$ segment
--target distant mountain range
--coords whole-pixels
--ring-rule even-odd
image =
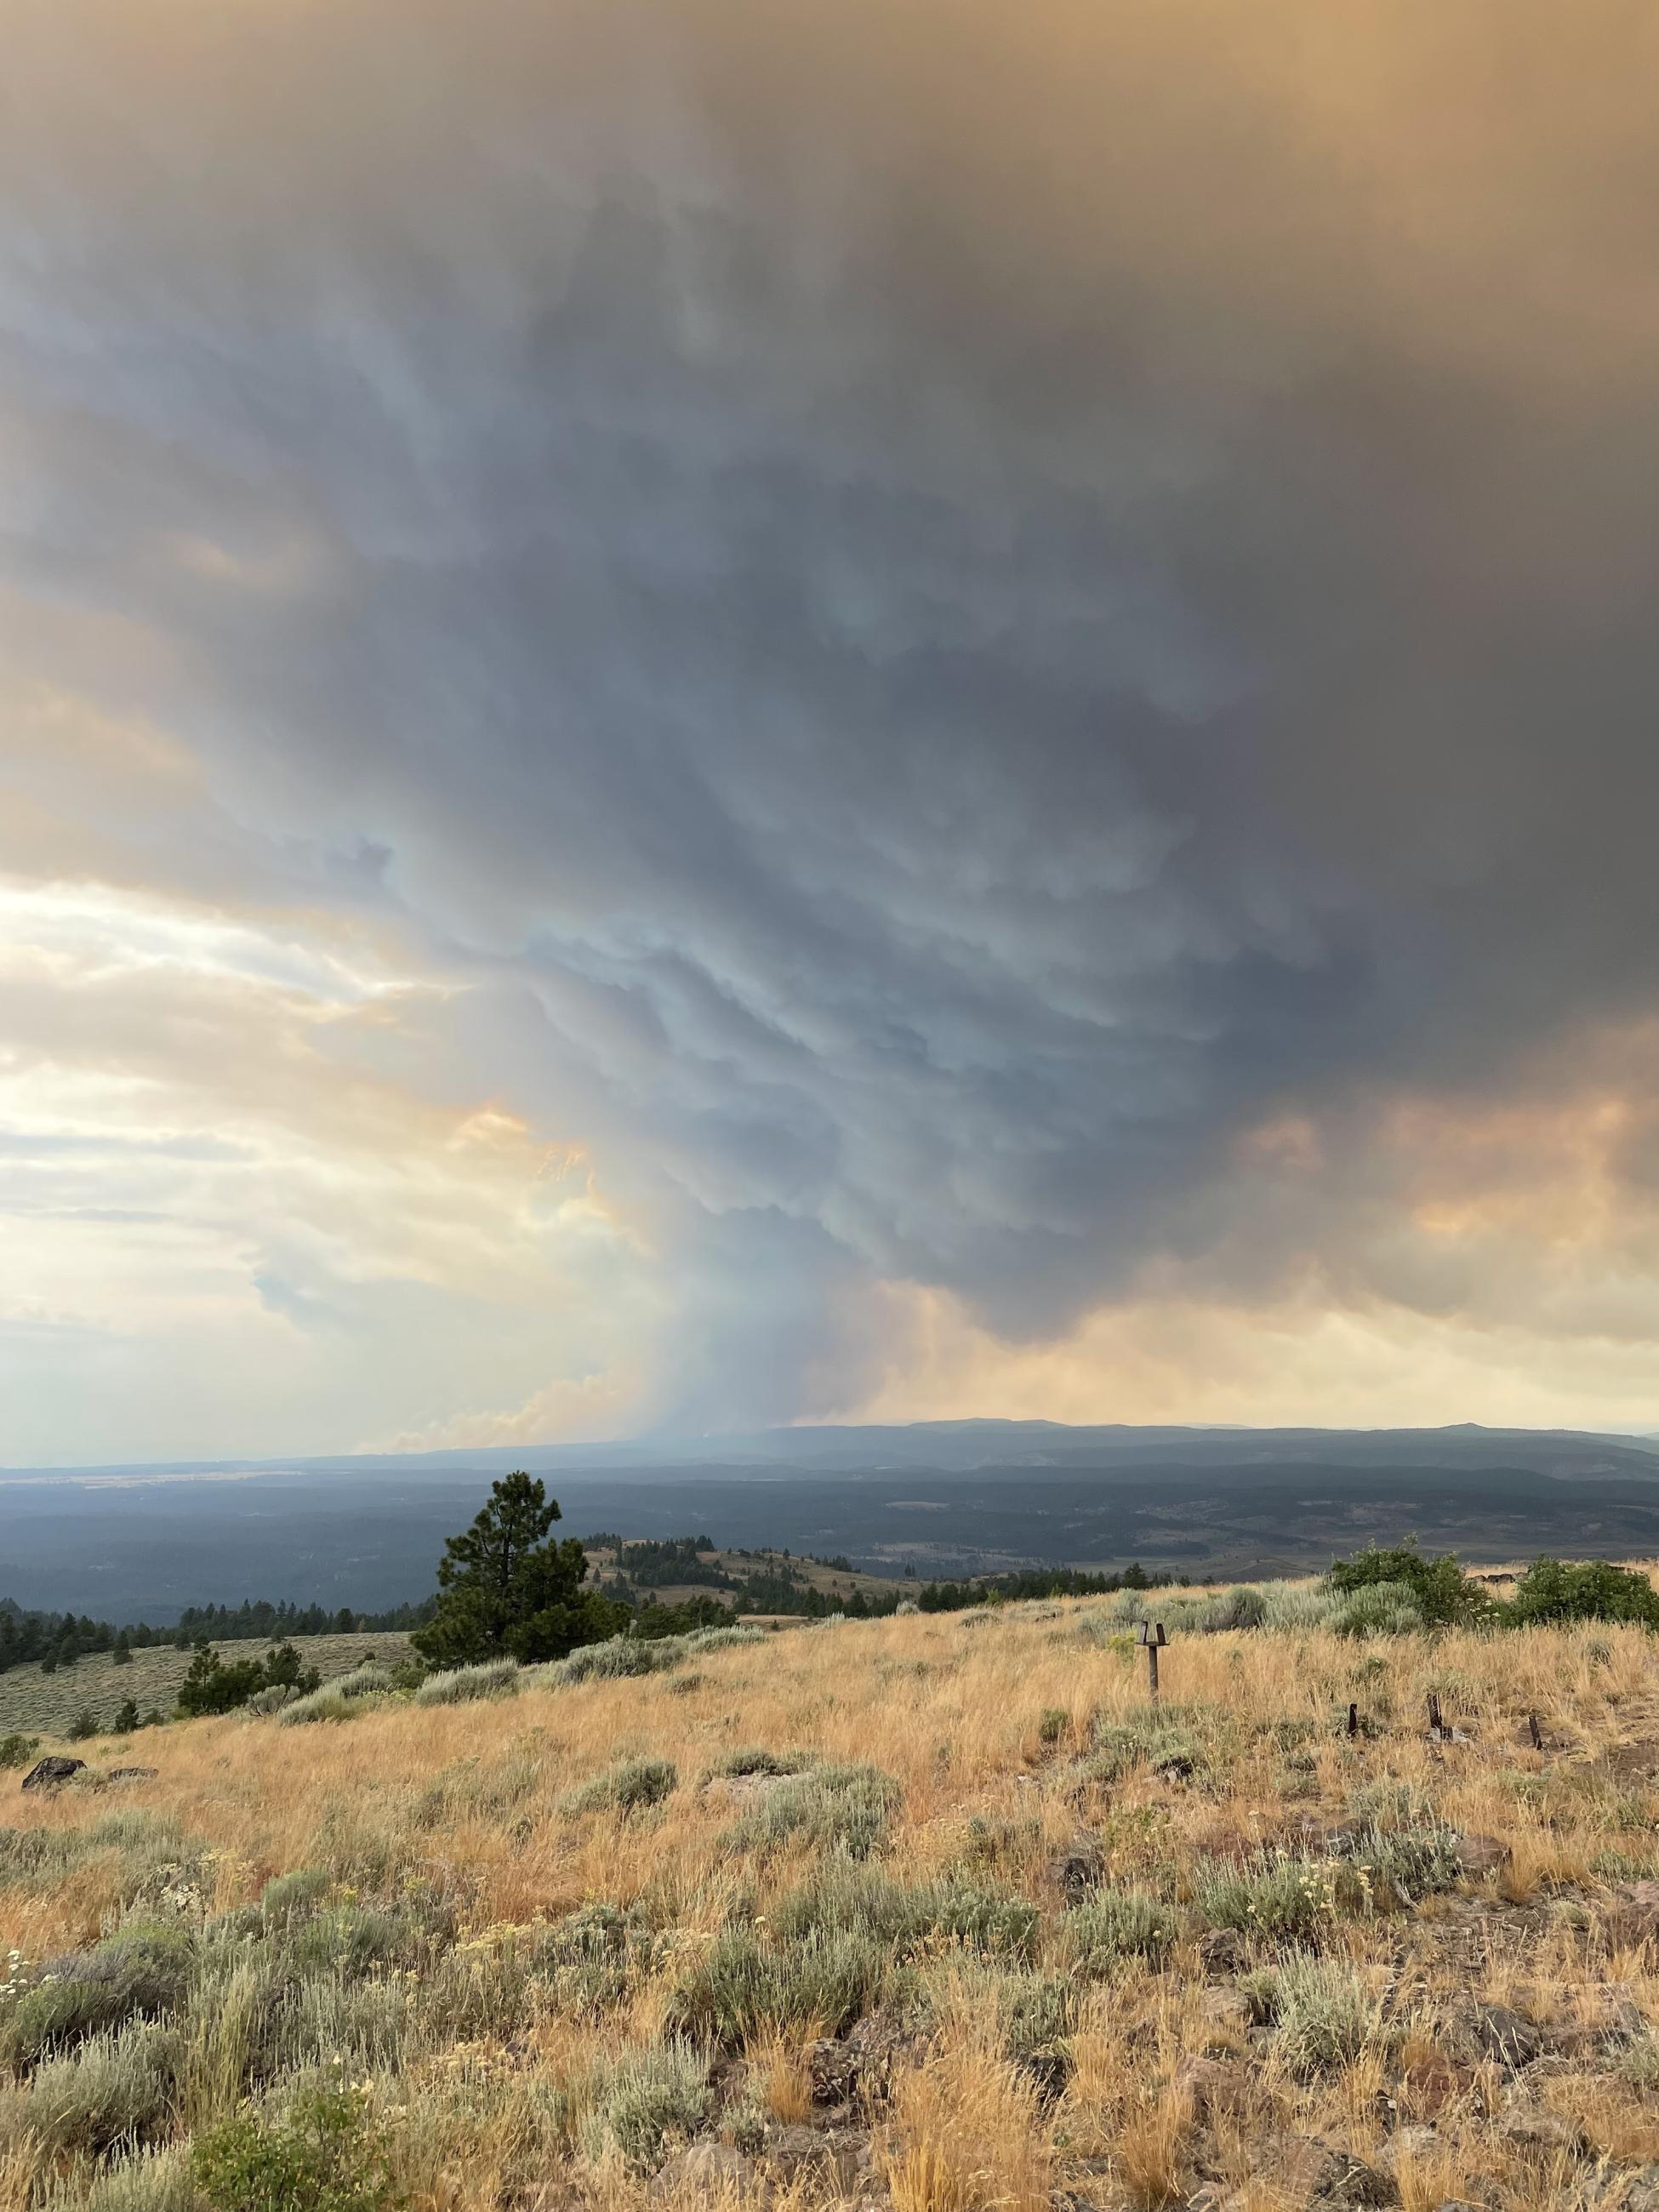
[[[263,1597],[379,1609],[427,1592],[443,1536],[464,1523],[501,1470],[517,1465],[549,1477],[571,1534],[610,1528],[634,1537],[707,1533],[720,1543],[846,1555],[872,1572],[952,1575],[1031,1564],[1170,1566],[1194,1575],[1310,1571],[1355,1546],[1415,1530],[1428,1543],[1491,1561],[1542,1550],[1626,1557],[1659,1553],[1659,1437],[1456,1427],[1366,1431],[1064,1425],[1044,1421],[972,1420],[885,1426],[801,1426],[739,1435],[422,1453],[0,1472],[0,1593],[28,1606],[165,1622],[185,1605]]]

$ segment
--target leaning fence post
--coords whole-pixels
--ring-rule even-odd
[[[1427,1696],[1429,1733],[1431,1740],[1437,1741],[1443,1740],[1444,1731],[1439,1699],[1437,1692],[1430,1692]]]
[[[1139,1627],[1139,1642],[1146,1649],[1148,1662],[1149,1693],[1153,1701],[1158,1698],[1159,1693],[1158,1650],[1168,1643],[1164,1625],[1143,1620]]]

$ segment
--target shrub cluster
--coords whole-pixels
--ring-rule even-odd
[[[263,1662],[254,1659],[225,1663],[209,1643],[199,1644],[178,1697],[179,1715],[189,1717],[225,1713],[244,1706],[258,1693],[279,1688],[301,1696],[315,1690],[321,1679],[317,1668],[306,1668],[296,1649],[290,1642],[272,1648]]]

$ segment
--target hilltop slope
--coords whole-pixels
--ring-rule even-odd
[[[96,2154],[123,2157],[110,2118],[161,2151],[118,2202],[163,2212],[187,2203],[177,2146],[252,2096],[270,2121],[319,2068],[342,2067],[416,2212],[685,2204],[838,2202],[925,2212],[1204,2202],[1243,2212],[1315,2203],[1615,2203],[1628,2178],[1657,2167],[1659,1684],[1653,1640],[1634,1628],[1346,1642],[1304,1626],[1286,1592],[1274,1628],[1177,1637],[1164,1654],[1163,1705],[1148,1705],[1143,1659],[1108,1601],[818,1627],[698,1653],[645,1679],[524,1678],[515,1696],[453,1705],[390,1702],[337,1727],[226,1718],[146,1734],[155,1781],[10,1800],[0,1844],[0,1944],[23,1953],[0,2023],[17,2075],[0,2112],[18,2203],[58,2173],[82,2203]],[[161,1930],[149,2004],[111,2011],[111,1967],[64,1960],[125,1917]],[[30,1962],[57,1958],[56,2020],[88,1990],[77,2027],[43,2042]],[[1459,1739],[1429,1742],[1421,1716],[1434,1689]]]

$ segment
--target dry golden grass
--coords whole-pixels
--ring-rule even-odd
[[[611,2069],[669,2046],[681,1985],[731,1927],[766,1929],[823,1856],[810,1838],[760,1839],[743,1826],[765,1790],[697,1783],[723,1756],[750,1745],[883,1770],[899,1790],[890,1835],[869,1863],[908,1885],[948,1875],[1042,1907],[1032,1958],[986,1962],[929,1939],[903,1963],[921,2021],[884,2094],[841,2117],[871,2133],[870,2166],[854,2178],[772,2172],[773,2203],[890,2201],[895,2212],[1036,2212],[1062,2191],[1100,2206],[1179,2203],[1203,2181],[1234,2212],[1305,2202],[1310,2142],[1393,2168],[1407,2212],[1459,2197],[1502,2208],[1585,2202],[1591,2177],[1659,2160],[1652,2081],[1608,2044],[1521,2079],[1467,2044],[1471,2000],[1513,2006],[1547,2039],[1594,2027],[1608,1984],[1643,2021],[1659,2018],[1653,1948],[1605,1922],[1620,1867],[1650,1863],[1659,1806],[1643,1766],[1659,1767],[1659,1668],[1646,1635],[1623,1628],[1343,1642],[1324,1632],[1257,1631],[1182,1639],[1164,1653],[1163,1722],[1197,1744],[1198,1770],[1169,1777],[1132,1758],[1109,1782],[1090,1778],[1091,1747],[1151,1721],[1140,1656],[1088,1630],[1101,1608],[1091,1601],[823,1627],[698,1657],[690,1692],[671,1674],[526,1692],[499,1704],[382,1707],[347,1725],[289,1728],[232,1717],[151,1734],[155,1781],[11,1800],[5,1819],[48,1837],[94,1830],[115,1811],[176,1826],[189,1866],[167,1907],[188,1927],[222,1927],[276,1876],[316,1868],[341,1913],[438,1895],[453,1917],[453,1946],[403,1982],[392,1969],[319,1982],[311,2001],[362,2041],[351,2069],[391,2128],[414,2212],[642,2205],[652,2166],[602,2133]],[[1292,2065],[1283,2037],[1224,2002],[1237,1972],[1283,1961],[1285,1947],[1247,1936],[1232,1960],[1204,1947],[1204,1874],[1369,1808],[1389,1827],[1434,1817],[1510,1847],[1502,1872],[1389,1913],[1345,1907],[1318,1927],[1317,1948],[1367,2010],[1361,2039],[1328,2064]],[[1125,1960],[1078,1991],[1058,2049],[1024,2054],[1005,2030],[996,1990],[1024,1975],[1061,1985],[1069,1971],[1062,1904],[1045,1870],[1082,1829],[1097,1836],[1112,1885],[1164,1898],[1180,1929],[1166,1959]],[[769,2130],[815,2118],[805,2051],[812,2021],[763,2020],[717,2075],[706,2107],[660,2140],[724,2135],[763,2162],[698,2185],[671,2178],[656,2202],[758,2201]],[[131,1836],[59,1868],[0,1874],[0,1946],[35,1961],[92,1941],[135,1896]],[[248,2091],[249,2053],[279,1992],[231,1963],[210,2011],[186,2017],[175,2133],[212,2124]],[[499,1999],[536,1934],[597,1903],[636,1912],[656,1947],[636,1975],[599,2004],[544,1978]],[[559,1801],[602,1770],[643,1758],[673,1760],[679,1786],[654,1809],[572,1815]],[[1583,2127],[1588,2154],[1522,2146],[1496,2124],[1519,2098]],[[21,2143],[0,2148],[0,2208],[34,2204],[65,2154]],[[1420,1721],[1431,1687],[1468,1741],[1431,1745]],[[1353,1699],[1378,1732],[1350,1743],[1339,1723]],[[1194,2061],[1242,2076],[1194,2097]],[[1540,1755],[1518,1739],[1534,1711],[1554,1747]]]

